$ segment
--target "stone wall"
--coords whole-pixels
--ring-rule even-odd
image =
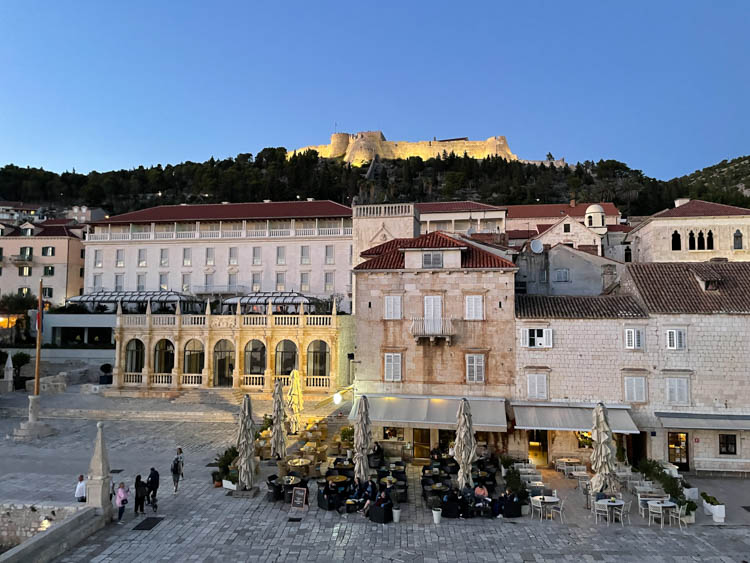
[[[37,534],[64,520],[77,512],[80,508],[76,506],[44,506],[14,503],[0,504],[0,551],[5,551],[22,543]]]

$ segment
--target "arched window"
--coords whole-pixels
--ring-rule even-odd
[[[232,373],[234,369],[234,347],[230,341],[226,339],[222,339],[215,345],[214,352],[214,386],[221,387],[231,387],[233,382]]]
[[[588,221],[588,226],[593,226],[593,215],[590,215],[587,217]]]
[[[154,349],[154,373],[162,374],[167,373],[171,373],[174,366],[174,346],[168,339],[163,339],[158,341]]]
[[[705,240],[704,236],[703,231],[699,231],[697,245],[697,249],[700,250],[705,250]]]
[[[743,236],[740,230],[736,230],[734,234],[733,241],[733,247],[734,249],[739,250],[743,248]]]
[[[714,249],[714,245],[713,234],[711,230],[709,230],[707,234],[706,243],[706,249],[708,250],[712,250]]]
[[[672,235],[672,250],[675,251],[680,251],[681,249],[681,238],[680,234],[676,231],[674,231]]]
[[[144,361],[145,357],[144,352],[144,345],[139,339],[131,339],[126,346],[126,373],[137,373],[142,372],[144,365]]]
[[[289,340],[283,340],[276,346],[275,363],[275,375],[288,375],[295,369],[297,369],[297,348],[295,344]]]
[[[692,230],[689,234],[689,242],[688,246],[689,250],[695,250],[696,247],[695,242],[695,236]]]
[[[205,356],[203,344],[198,339],[192,339],[185,345],[184,356],[184,362],[183,373],[188,374],[201,374],[204,366]]]
[[[624,251],[624,259],[626,263],[632,261],[632,252],[631,247],[627,246]]]
[[[330,356],[328,344],[321,340],[315,340],[308,346],[307,357],[307,375],[312,376],[326,376],[329,374],[330,362]]]
[[[264,374],[266,366],[266,352],[265,345],[260,340],[252,340],[245,346],[245,374]]]

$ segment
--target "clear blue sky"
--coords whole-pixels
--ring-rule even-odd
[[[74,2],[0,2],[0,162],[82,172],[226,157],[271,146],[297,146],[326,143],[337,122],[339,131],[381,129],[391,140],[416,140],[462,136],[478,139],[506,134],[510,147],[521,158],[542,159],[549,151],[570,161],[613,157],[658,178],[668,178],[750,152],[750,6],[746,0],[714,2],[454,2],[380,1],[363,7],[357,2]]]

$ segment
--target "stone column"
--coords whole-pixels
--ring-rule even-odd
[[[213,374],[213,357],[214,357],[212,345],[211,330],[212,320],[210,304],[210,301],[207,297],[205,311],[205,326],[204,330],[205,338],[204,370],[203,387],[210,388],[212,384]]]
[[[181,308],[181,304],[178,300],[176,307],[175,316],[175,332],[174,336],[175,352],[175,359],[173,371],[173,376],[172,387],[176,389],[180,389],[182,382],[182,375],[184,367],[184,344],[181,335],[182,329]]]
[[[240,335],[242,324],[241,306],[238,296],[238,301],[235,313],[234,322],[235,320],[234,335],[235,359],[233,377],[233,388],[241,388],[244,369],[244,355],[240,347],[241,340]]]
[[[103,422],[97,422],[97,434],[94,446],[94,452],[90,463],[88,479],[86,485],[86,505],[101,510],[101,515],[105,518],[105,522],[110,522],[113,517],[112,501],[110,499],[111,481],[108,455],[103,435]]]
[[[113,382],[118,388],[122,388],[124,385],[124,375],[125,369],[123,365],[122,318],[122,310],[121,301],[117,302],[116,322],[114,331],[115,341],[115,360],[113,370]]]

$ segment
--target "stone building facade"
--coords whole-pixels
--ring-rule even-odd
[[[461,237],[435,232],[412,239],[398,240],[367,252],[367,260],[356,267],[356,396],[367,395],[371,403],[376,438],[385,438],[386,447],[396,448],[414,445],[399,454],[422,457],[455,429],[455,407],[460,397],[476,400],[475,420],[487,433],[483,440],[495,443],[499,438],[496,433],[504,429],[504,400],[512,386],[514,370],[513,264],[488,249]],[[484,410],[493,411],[494,421],[483,420]],[[441,418],[435,413],[444,407],[448,418]]]
[[[750,261],[750,209],[736,207],[697,200],[677,199],[674,207],[655,214],[637,226],[627,235],[625,242],[631,244],[633,262],[701,262],[716,258],[725,259],[729,261]]]

